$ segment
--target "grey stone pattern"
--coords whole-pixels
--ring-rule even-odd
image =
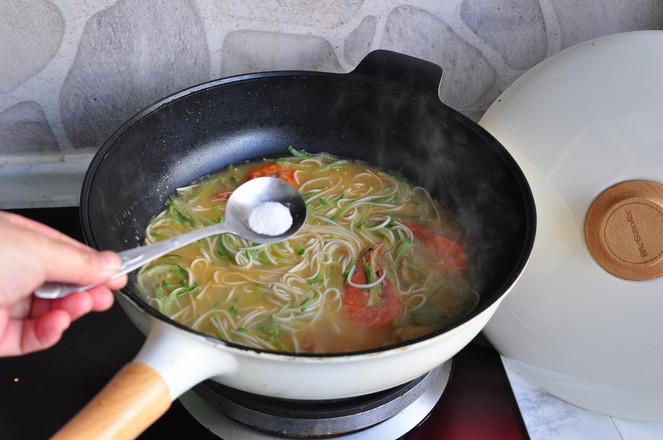
[[[125,0],[93,15],[85,26],[75,59],[63,83],[60,96],[62,122],[68,136],[74,147],[100,146],[107,137],[128,118],[160,98],[208,78],[209,59],[204,30],[192,2],[178,0],[176,9],[170,0],[153,0],[149,2],[138,0]]]
[[[526,69],[536,64],[545,58],[547,46],[545,24],[540,6],[536,0],[508,0],[496,3],[487,1],[476,1],[464,0],[461,9],[461,17],[464,22],[476,35],[502,54],[505,62],[514,69]],[[489,7],[492,3],[494,7]]]
[[[3,146],[2,152],[14,154],[28,152],[57,152],[58,148],[56,140],[49,125],[42,108],[38,103],[31,101],[24,101],[0,113],[0,146]]]
[[[248,22],[267,24],[275,30],[280,27],[293,25],[322,30],[337,28],[354,19],[360,11],[365,2],[364,0],[345,0],[323,1],[299,0],[261,0],[257,2],[250,2],[246,0],[211,0],[212,7],[216,14]],[[231,18],[228,23],[233,23]]]
[[[0,15],[0,77],[0,96],[11,92],[46,67],[56,54],[61,43],[64,33],[64,18],[58,8],[50,2],[42,0],[15,0],[3,3]]]
[[[443,72],[440,92],[442,101],[453,108],[460,110],[475,108],[495,84],[496,76],[495,69],[479,50],[463,39],[456,33],[452,26],[427,11],[409,6],[401,6],[393,10],[387,20],[382,40],[382,47],[411,55],[441,65]]]
[[[370,50],[387,49],[405,53],[439,64],[444,72],[439,88],[440,100],[477,121],[499,94],[528,69],[569,46],[604,35],[642,29],[663,29],[663,7],[660,0],[585,0],[410,0],[339,0],[316,2],[305,0],[248,2],[244,0],[151,0],[99,0],[81,3],[64,0],[4,0],[0,27],[0,154],[93,151],[123,122],[158,99],[195,84],[225,76],[271,70],[312,70],[343,73],[352,70]]]
[[[341,72],[342,70],[334,51],[328,40],[316,36],[300,35],[272,32],[250,31],[235,31],[228,33],[224,41],[224,50],[220,76],[225,77],[249,72],[264,71],[293,70],[310,70],[330,72]]]
[[[350,32],[344,42],[344,48],[343,55],[346,61],[352,65],[357,65],[365,54],[370,52],[373,39],[376,32],[377,22],[377,17],[371,15],[363,18],[357,27]]]

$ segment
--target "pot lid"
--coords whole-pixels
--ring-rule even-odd
[[[523,170],[531,186],[537,206],[537,236],[527,268],[486,328],[485,334],[503,355],[516,361],[520,373],[536,385],[576,405],[615,416],[663,419],[663,348],[659,338],[663,331],[663,116],[663,31],[640,31],[613,35],[589,41],[565,50],[529,70],[497,99],[479,122],[510,151]]]

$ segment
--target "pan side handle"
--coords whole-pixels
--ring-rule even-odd
[[[234,357],[199,335],[193,334],[156,318],[150,318],[149,333],[143,347],[132,361],[119,370],[107,385],[72,419],[51,438],[55,440],[111,440],[134,439],[168,410],[173,400],[195,385],[208,378],[237,372],[238,362]]]
[[[130,362],[117,372],[108,384],[72,419],[53,436],[53,440],[92,439],[134,439],[169,409],[171,402],[170,392],[166,383],[158,372],[151,367],[141,362]]]
[[[347,74],[351,76],[369,76],[376,83],[392,82],[407,87],[421,95],[439,100],[439,89],[443,71],[440,66],[431,62],[396,52],[381,49],[369,52],[352,72]]]

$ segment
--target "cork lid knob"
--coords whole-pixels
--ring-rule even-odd
[[[603,191],[594,201],[588,211],[585,224],[585,237],[590,253],[597,263],[610,273],[618,277],[629,280],[648,280],[663,275],[663,185],[643,180],[632,180],[617,184]]]

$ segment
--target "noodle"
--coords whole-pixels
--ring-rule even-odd
[[[154,261],[139,271],[139,285],[146,300],[162,313],[185,325],[224,340],[264,349],[293,352],[348,352],[381,347],[424,335],[448,325],[470,312],[477,302],[465,251],[461,246],[463,235],[459,226],[443,212],[425,189],[411,186],[401,178],[356,162],[339,159],[325,154],[311,155],[293,150],[293,157],[237,165],[179,190],[170,200],[167,209],[157,215],[147,228],[145,243],[152,243],[223,219],[226,198],[231,191],[247,179],[263,175],[279,176],[297,187],[307,203],[307,222],[293,238],[280,243],[258,245],[230,234],[207,238]]]

